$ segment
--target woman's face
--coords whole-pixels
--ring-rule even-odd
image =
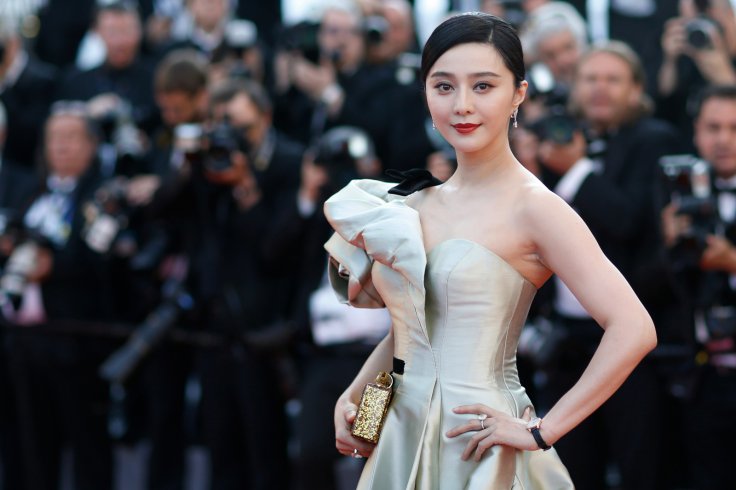
[[[476,43],[456,45],[439,57],[429,72],[425,87],[427,96],[428,106],[436,128],[455,149],[458,153],[474,153],[491,148],[502,138],[506,140],[511,115],[524,98],[527,84],[523,82],[520,87],[516,87],[513,75],[494,48],[488,44]]]

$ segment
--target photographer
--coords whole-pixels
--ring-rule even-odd
[[[331,236],[331,228],[321,210],[326,198],[353,178],[377,178],[382,170],[375,156],[372,143],[365,132],[354,127],[340,126],[327,131],[305,155],[301,169],[302,178],[299,190],[293,194],[277,219],[266,244],[270,260],[288,263],[295,270],[296,292],[294,320],[300,337],[301,370],[299,399],[301,403],[296,435],[299,443],[297,488],[304,490],[337,490],[336,464],[342,457],[336,450],[332,436],[334,401],[343,390],[344,384],[356,374],[382,335],[388,331],[390,320],[385,310],[355,309],[339,303],[329,285],[326,266],[327,256],[322,244]]]
[[[47,175],[43,183],[43,189],[23,212],[21,229],[0,281],[5,300],[2,310],[7,322],[30,326],[14,335],[12,347],[13,375],[17,381],[23,467],[28,489],[53,489],[58,487],[62,450],[68,442],[73,454],[75,487],[79,489],[98,489],[112,487],[112,453],[106,430],[106,386],[97,376],[97,367],[111,347],[107,341],[38,333],[31,336],[33,325],[40,324],[51,330],[75,322],[110,321],[112,313],[109,272],[105,258],[90,249],[81,237],[84,220],[82,203],[90,200],[100,183],[95,162],[97,142],[96,129],[88,117],[84,103],[56,102],[45,125],[44,142]]]
[[[398,61],[400,56],[405,53],[417,53],[418,49],[413,19],[412,5],[406,0],[382,0],[375,2],[368,2],[364,9],[366,27],[367,49],[366,58],[369,63],[379,65]]]
[[[151,90],[153,75],[153,65],[139,53],[143,35],[141,21],[136,5],[128,0],[115,1],[98,5],[92,26],[105,45],[105,58],[102,65],[85,71],[73,69],[64,77],[60,84],[57,99],[89,101],[89,110],[92,117],[97,119],[103,132],[103,144],[100,156],[103,174],[107,176],[114,174],[133,175],[141,171],[142,165],[141,159],[146,145],[143,132],[152,130],[158,124],[158,115]]]
[[[651,257],[657,220],[653,195],[658,158],[678,148],[677,135],[667,124],[647,117],[648,102],[644,93],[644,71],[635,53],[624,43],[611,42],[594,48],[584,54],[578,65],[571,94],[573,105],[580,119],[567,127],[566,138],[548,137],[540,143],[539,156],[550,187],[575,209],[590,228],[605,254],[627,278],[645,305],[651,308],[650,299],[658,290],[658,284],[646,284],[643,270]],[[610,459],[617,464],[624,488],[656,488],[662,427],[652,422],[659,414],[660,385],[651,362],[646,360],[637,367],[618,392],[595,413],[555,446],[579,488],[603,488],[607,463]],[[549,305],[555,327],[565,332],[566,343],[561,348],[560,357],[546,371],[548,382],[539,392],[553,401],[565,393],[585,368],[602,333],[601,329],[559,279],[553,282],[554,293]],[[549,136],[558,135],[560,126],[552,125]]]
[[[427,111],[425,96],[418,80],[421,57],[418,53],[411,4],[406,0],[363,1],[363,7],[366,15],[364,19],[364,35],[366,42],[366,60],[374,70],[383,70],[386,84],[381,93],[376,93],[369,104],[375,104],[380,100],[386,110],[390,110],[394,120],[384,122],[389,129],[386,133],[386,141],[378,144],[384,148],[379,149],[382,164],[385,169],[406,170],[423,166],[427,157],[438,148],[438,133],[430,128],[432,124]]]
[[[282,47],[275,60],[276,100],[275,120],[281,130],[304,144],[312,144],[328,129],[342,125],[356,126],[366,131],[374,142],[378,156],[382,161],[387,162],[390,128],[402,126],[395,118],[401,115],[390,106],[391,98],[386,95],[397,86],[393,75],[382,68],[367,64],[365,59],[366,41],[362,14],[358,9],[347,2],[327,2],[321,13],[318,24],[302,24],[294,26],[283,34]]]
[[[555,1],[544,3],[531,12],[521,27],[521,39],[523,44],[528,71],[529,87],[521,116],[522,122],[519,128],[510,134],[512,148],[520,161],[536,175],[540,173],[539,163],[535,157],[539,143],[534,140],[534,129],[542,128],[546,121],[560,120],[562,115],[566,114],[570,90],[579,60],[588,47],[585,23],[573,6],[562,2]]]
[[[736,275],[736,198],[733,193],[736,176],[736,85],[708,87],[702,94],[694,122],[694,142],[699,154],[710,167],[705,175],[704,186],[693,181],[700,189],[699,196],[714,199],[715,205],[708,216],[682,215],[684,202],[674,201],[662,211],[662,227],[666,244],[670,248],[676,275],[681,289],[681,302],[692,310],[688,320],[699,350],[693,361],[697,379],[693,396],[685,405],[683,438],[687,441],[687,463],[694,490],[729,488],[734,482],[730,466],[736,454],[729,440],[736,431],[732,416],[736,407],[736,292],[734,279]],[[698,241],[695,260],[683,267],[679,256],[683,250],[679,245],[692,237],[694,231],[702,235]]]
[[[658,73],[658,89],[659,99],[657,103],[659,114],[677,126],[689,144],[692,136],[692,107],[694,102],[693,95],[708,84],[729,84],[736,83],[736,19],[730,0],[680,0],[680,16],[669,20],[666,24],[661,41],[663,52],[663,60]]]
[[[290,330],[283,322],[288,315],[290,275],[279,266],[264,260],[263,240],[271,226],[274,213],[297,188],[302,149],[272,129],[270,102],[262,87],[251,81],[230,81],[215,88],[210,95],[210,110],[214,118],[203,127],[188,125],[177,129],[175,147],[185,149],[186,157],[177,173],[164,180],[149,206],[151,212],[174,218],[185,218],[187,223],[182,243],[187,256],[189,269],[187,287],[196,303],[194,324],[231,338],[225,345],[199,352],[198,365],[202,388],[203,439],[210,453],[212,488],[287,488],[289,475],[286,448],[286,429],[280,369]]]
[[[128,230],[135,234],[138,244],[136,253],[119,260],[115,284],[119,319],[140,325],[130,340],[144,334],[144,329],[151,324],[149,315],[158,315],[178,298],[169,297],[184,280],[181,265],[186,263],[186,249],[182,244],[188,230],[188,217],[181,215],[156,216],[150,205],[162,181],[177,179],[184,161],[184,153],[175,147],[176,126],[188,124],[201,124],[205,121],[207,101],[207,63],[203,55],[193,50],[171,51],[155,69],[154,92],[163,125],[152,136],[151,147],[146,159],[148,173],[137,175],[127,181],[124,199],[130,208]],[[127,400],[138,400],[140,411],[128,410],[128,413],[139,414],[144,425],[142,434],[150,444],[147,477],[147,489],[183,488],[185,473],[185,453],[191,434],[185,430],[186,405],[185,389],[193,367],[192,347],[168,342],[151,342],[149,353],[139,355],[132,368],[138,368],[125,384]],[[163,328],[192,327],[187,311],[180,311]],[[135,427],[136,418],[131,418],[126,426]],[[112,377],[121,376],[113,368]],[[131,437],[127,432],[117,437]]]

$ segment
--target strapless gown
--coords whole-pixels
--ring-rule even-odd
[[[520,418],[525,408],[532,405],[517,376],[516,349],[521,330],[537,288],[500,257],[478,243],[463,239],[448,239],[426,252],[418,212],[406,204],[404,197],[386,193],[392,184],[371,180],[355,180],[330,198],[325,205],[325,213],[336,232],[325,245],[332,258],[328,275],[339,299],[359,307],[387,307],[392,317],[394,336],[394,356],[405,361],[404,375],[395,375],[395,392],[381,436],[361,475],[359,489],[397,490],[402,489],[444,490],[573,489],[569,474],[554,450],[522,451],[499,445],[488,450],[479,462],[461,460],[461,455],[473,431],[451,439],[444,433],[476,416],[452,413],[455,406],[480,403]]]

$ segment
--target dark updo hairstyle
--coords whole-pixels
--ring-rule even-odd
[[[433,32],[425,44],[422,55],[421,78],[424,87],[430,70],[435,63],[446,51],[460,44],[475,43],[489,44],[493,46],[502,59],[505,65],[513,74],[517,88],[525,78],[525,68],[521,43],[515,29],[506,21],[493,15],[479,12],[472,12],[453,16],[441,23]]]

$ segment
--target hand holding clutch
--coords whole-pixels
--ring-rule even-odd
[[[393,377],[388,373],[382,371],[377,375],[375,383],[368,383],[365,387],[361,398],[356,416],[352,428],[352,435],[357,438],[376,444],[379,438],[392,396]]]
[[[368,457],[373,451],[376,445],[352,436],[352,426],[356,416],[358,406],[353,402],[347,396],[343,395],[336,403],[334,416],[336,449],[342,454],[346,456],[356,457],[356,448],[358,454],[362,457]]]

